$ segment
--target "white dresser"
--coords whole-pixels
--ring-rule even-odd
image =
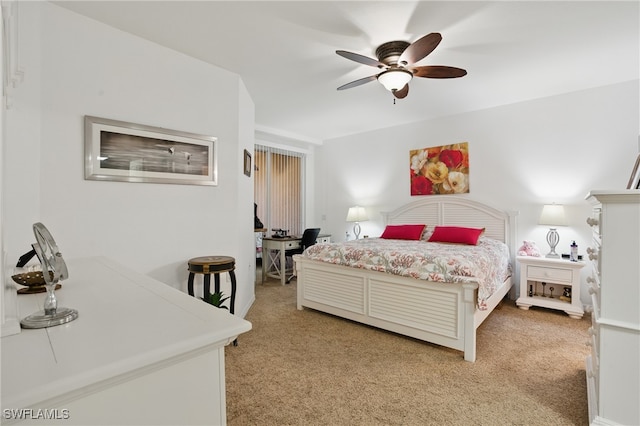
[[[593,242],[586,251],[594,271],[588,280],[593,305],[592,326],[589,330],[592,353],[587,358],[587,380],[590,423],[594,425],[640,425],[640,190],[624,190],[620,191],[591,191],[586,198],[593,205],[593,214],[586,220],[593,230]]]
[[[59,306],[77,309],[80,317],[69,323],[45,329],[26,329],[18,334],[1,338],[2,372],[1,384],[2,424],[129,425],[226,424],[224,346],[252,327],[250,323],[187,295],[165,284],[126,268],[106,258],[89,258],[68,261],[69,277],[56,293]],[[18,314],[22,317],[42,309],[44,294],[18,296]]]

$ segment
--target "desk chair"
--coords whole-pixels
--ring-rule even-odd
[[[308,228],[304,230],[301,240],[299,248],[284,251],[286,257],[291,257],[294,255],[303,253],[305,249],[315,244],[319,234],[321,228]],[[295,275],[295,265],[294,267],[294,271],[290,277],[285,281],[288,283],[292,280]]]

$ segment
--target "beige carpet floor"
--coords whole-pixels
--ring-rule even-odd
[[[584,360],[590,351],[586,344],[590,318],[587,313],[582,320],[571,319],[563,312],[534,308],[527,311],[518,309],[513,301],[504,301],[478,329],[477,362],[464,362],[461,352],[390,333],[308,309],[297,311],[295,302],[296,282],[283,286],[272,280],[256,285],[256,300],[245,318],[253,324],[253,330],[240,336],[238,346],[226,346],[227,422],[231,425],[588,425],[588,414]]]

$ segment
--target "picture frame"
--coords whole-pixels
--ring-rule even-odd
[[[251,176],[252,160],[251,154],[245,148],[244,153],[244,174],[249,177]]]
[[[630,177],[628,182],[627,189],[640,189],[640,154],[638,154]]]
[[[201,185],[217,185],[218,176],[217,163],[217,138],[210,136],[91,116],[85,116],[85,180]]]
[[[469,193],[469,175],[470,171],[469,162],[469,143],[465,141],[448,145],[436,146],[410,150],[409,155],[410,196],[458,194]]]

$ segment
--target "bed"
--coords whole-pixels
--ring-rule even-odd
[[[362,268],[358,268],[311,259],[305,255],[294,256],[297,279],[297,306],[299,310],[309,308],[428,342],[462,351],[466,361],[474,362],[476,358],[476,330],[513,287],[512,273],[508,274],[479,305],[479,281],[473,278],[455,282],[439,282]],[[426,224],[428,229],[432,229],[437,225],[485,228],[482,238],[500,241],[505,244],[508,252],[510,271],[515,271],[514,265],[515,227],[516,213],[501,211],[483,203],[463,197],[434,195],[410,203],[391,212],[382,214],[385,225]]]

